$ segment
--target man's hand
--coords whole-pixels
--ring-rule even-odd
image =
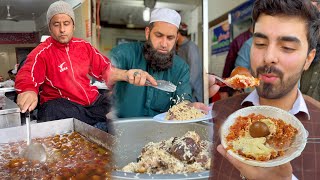
[[[209,81],[209,98],[213,97],[219,90],[220,88],[220,86],[216,84],[216,81],[214,77],[215,76],[209,75],[208,79]]]
[[[145,86],[146,82],[146,80],[150,81],[151,84],[155,86],[157,86],[157,83],[155,79],[148,73],[140,69],[136,69],[124,70],[116,68],[112,68],[112,69],[110,72],[110,78],[108,83],[107,84],[107,85],[113,85],[117,82],[120,81],[124,81],[128,82],[137,86]]]
[[[22,113],[24,113],[28,110],[31,111],[35,109],[38,103],[38,95],[33,91],[27,91],[18,95],[17,100],[17,104],[20,108]]]
[[[208,113],[210,109],[211,108],[203,103],[199,102],[195,102],[190,104],[192,105],[192,106],[203,111],[205,114],[209,114]]]
[[[139,69],[131,69],[127,71],[126,70],[127,82],[128,82],[137,86],[145,86],[146,82],[146,80],[150,81],[150,82],[153,86],[157,86],[157,82],[156,81],[149,73]]]
[[[292,167],[290,163],[287,163],[279,166],[273,167],[257,167],[248,165],[234,158],[225,150],[221,144],[217,147],[218,152],[223,156],[236,168],[240,171],[241,175],[242,175],[248,179],[262,180],[267,179],[278,180],[287,180],[292,179]]]

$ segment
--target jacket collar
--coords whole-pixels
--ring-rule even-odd
[[[49,41],[47,42],[51,43],[58,48],[64,48],[69,45],[69,47],[72,42],[74,38],[72,37],[70,41],[68,43],[64,44],[59,42],[52,38],[52,36],[51,36],[45,41]]]

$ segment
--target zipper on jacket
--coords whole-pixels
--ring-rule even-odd
[[[65,47],[67,54],[69,51],[69,44],[67,44],[66,49]]]
[[[91,103],[87,94],[83,87],[78,83],[74,76],[74,74],[73,70],[72,70],[74,81],[77,82],[77,83],[81,88],[84,92],[84,94],[85,94],[89,104],[90,106]],[[68,58],[70,65],[71,67],[72,65],[71,60],[69,54],[69,42],[66,47],[65,47]]]

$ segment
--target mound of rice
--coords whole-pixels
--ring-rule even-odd
[[[168,120],[191,120],[201,118],[206,115],[202,112],[202,111],[193,107],[189,102],[184,101],[180,103],[176,105],[175,105],[169,109],[166,115],[165,119]]]
[[[172,137],[166,140],[159,142],[150,142],[144,146],[142,150],[140,155],[137,160],[139,162],[132,162],[123,167],[121,171],[128,172],[138,173],[161,174],[176,174],[189,173],[202,172],[210,169],[211,159],[210,147],[213,144],[206,140],[201,140],[199,135],[193,131],[188,131],[184,136],[180,137]]]

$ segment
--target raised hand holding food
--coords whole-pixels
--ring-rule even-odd
[[[237,67],[231,72],[231,76],[230,77],[225,79],[226,82],[234,89],[244,89],[250,87],[258,86],[260,84],[260,80],[258,78],[254,78],[251,74],[249,70],[243,67],[239,67],[241,66]]]

